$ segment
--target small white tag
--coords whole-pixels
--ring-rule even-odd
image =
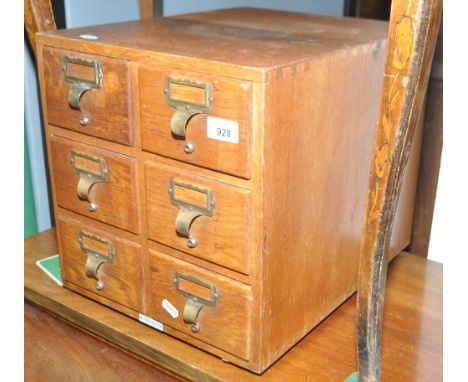
[[[179,316],[179,312],[171,303],[171,302],[166,299],[165,298],[162,302],[162,306],[171,316],[171,317],[175,319],[176,318]]]
[[[140,313],[139,316],[139,321],[143,323],[160,331],[164,331],[164,327],[163,324],[151,318]]]
[[[98,36],[90,34],[83,34],[79,36],[80,38],[88,40],[95,40],[99,39]]]
[[[207,132],[208,138],[214,139],[222,141],[227,142],[238,144],[239,142],[239,126],[238,122],[230,120],[214,117],[209,116],[207,120]]]

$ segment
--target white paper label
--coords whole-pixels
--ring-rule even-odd
[[[171,302],[166,299],[165,298],[162,302],[162,306],[171,316],[171,317],[175,319],[176,318],[179,316],[179,312],[171,303]]]
[[[163,324],[151,318],[140,313],[139,316],[139,321],[143,323],[160,331],[164,331],[164,327]]]
[[[208,138],[238,144],[239,142],[239,126],[238,122],[230,120],[214,117],[207,117],[207,132]]]
[[[83,34],[79,36],[80,38],[88,40],[97,40],[99,39],[98,36],[97,36],[90,34]]]

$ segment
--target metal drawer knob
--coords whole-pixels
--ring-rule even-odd
[[[188,154],[194,153],[193,152],[195,148],[194,144],[192,143],[194,142],[187,142],[184,146],[184,152],[185,152]]]
[[[82,116],[81,114],[80,121],[80,125],[85,126],[87,126],[90,122],[91,120],[89,116],[85,114],[83,114]]]

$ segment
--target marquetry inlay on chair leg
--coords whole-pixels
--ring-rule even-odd
[[[437,38],[443,3],[439,0],[394,0],[392,6],[383,87],[380,103],[380,109],[374,144],[374,148],[367,193],[366,216],[361,247],[358,293],[358,362],[359,382],[381,381],[381,334],[389,244],[404,173],[411,149],[415,131],[422,107]]]

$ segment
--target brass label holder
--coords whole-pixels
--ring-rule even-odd
[[[74,173],[79,175],[79,181],[77,187],[77,193],[80,199],[83,200],[88,201],[89,204],[88,209],[92,212],[97,211],[97,203],[90,201],[90,191],[93,185],[97,183],[108,183],[109,171],[105,161],[103,158],[95,157],[91,155],[73,150],[71,152],[70,161]],[[79,158],[99,164],[99,172],[95,173],[81,167],[78,162],[77,158]]]
[[[197,321],[198,315],[201,309],[206,306],[215,306],[219,296],[218,290],[216,285],[201,280],[194,276],[181,274],[180,272],[176,271],[173,279],[177,292],[187,298],[184,308],[183,314],[183,318],[186,323],[192,324],[191,330],[196,333],[200,331],[200,325]],[[210,299],[208,300],[184,290],[180,287],[180,279],[182,279],[197,284],[210,290]]]
[[[176,110],[171,120],[171,130],[174,135],[185,139],[187,124],[190,118],[197,114],[207,113],[211,113],[212,107],[214,100],[212,85],[208,83],[204,83],[183,79],[175,79],[170,77],[166,77],[166,82],[164,90],[166,97],[166,101],[169,106],[175,108]],[[204,103],[197,103],[173,98],[172,91],[172,85],[174,84],[202,89],[204,90]],[[186,147],[185,152],[189,153],[193,152],[193,144],[191,149]]]
[[[84,93],[91,89],[98,89],[102,87],[103,74],[101,68],[100,62],[96,60],[87,60],[75,57],[65,56],[63,63],[63,69],[66,82],[71,83],[71,85],[68,96],[68,99],[70,107],[77,110],[81,110],[80,100]],[[94,80],[89,80],[74,76],[69,73],[69,64],[75,64],[90,67],[94,69]],[[88,115],[84,114],[80,116],[80,124],[84,126],[89,124],[90,118]]]
[[[179,208],[179,212],[177,216],[175,225],[176,229],[176,232],[183,236],[188,238],[187,242],[187,246],[191,248],[197,247],[198,240],[190,235],[190,227],[195,219],[200,216],[205,216],[212,217],[215,205],[214,192],[210,189],[203,188],[192,184],[178,181],[173,178],[171,178],[168,192],[170,197],[171,204]],[[176,197],[175,192],[176,187],[180,187],[195,191],[206,195],[206,206],[202,206],[194,204]]]
[[[80,230],[78,239],[81,251],[87,256],[85,271],[87,277],[96,279],[96,290],[104,290],[105,284],[101,276],[98,272],[100,268],[103,264],[113,264],[113,260],[115,255],[115,250],[112,241],[104,239],[96,235]],[[85,238],[101,243],[107,246],[107,253],[102,253],[86,246]]]

